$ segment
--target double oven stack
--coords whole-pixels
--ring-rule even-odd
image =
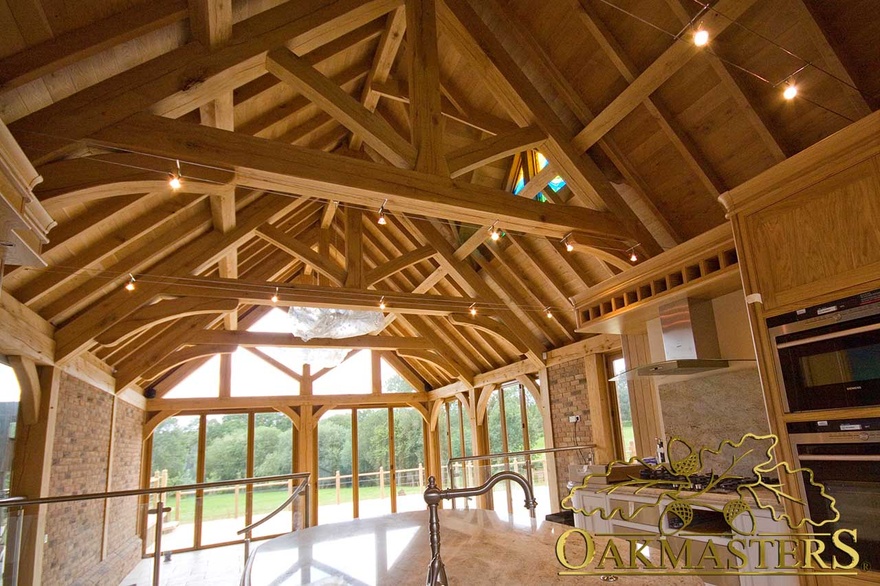
[[[776,354],[779,379],[783,385],[785,413],[806,414],[812,412],[823,415],[813,420],[802,417],[786,425],[797,466],[812,470],[813,480],[825,487],[825,491],[834,498],[841,517],[835,524],[822,526],[822,531],[830,533],[839,528],[856,529],[863,568],[880,569],[880,290],[769,318],[767,323]],[[829,502],[803,472],[800,481],[802,493],[806,498],[809,517],[816,522],[834,517]],[[840,418],[828,416],[834,410],[842,414]]]

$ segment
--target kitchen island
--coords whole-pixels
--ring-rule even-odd
[[[251,576],[253,585],[412,585],[424,583],[430,559],[427,510],[318,526],[272,539],[259,547],[253,556]],[[556,560],[555,549],[558,537],[571,527],[548,522],[538,522],[531,525],[516,524],[500,518],[495,512],[483,510],[440,510],[441,550],[450,584],[474,586],[485,585],[606,584],[599,576],[558,576],[565,568]],[[671,584],[669,576],[621,576],[617,583],[644,586]],[[698,586],[704,582],[696,576],[677,576],[674,583],[684,586]],[[571,555],[575,558],[578,539],[571,539]],[[597,548],[606,542],[605,538],[596,538]],[[626,548],[626,541],[620,540],[620,549]]]

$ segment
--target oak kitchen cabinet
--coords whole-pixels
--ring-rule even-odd
[[[786,426],[790,422],[811,420],[880,417],[880,406],[787,413],[766,323],[767,318],[855,294],[880,288],[880,111],[868,116],[721,196],[731,221],[762,383],[772,431],[779,436],[781,453],[788,462],[797,462],[790,446]],[[855,578],[802,579],[802,583],[841,586],[880,583],[880,573],[866,572]],[[798,507],[789,507],[789,513],[799,520],[804,512]],[[798,487],[788,486],[789,490],[799,492]]]

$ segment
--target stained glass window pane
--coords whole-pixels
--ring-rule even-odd
[[[565,186],[566,184],[565,180],[561,176],[557,176],[552,179],[548,184],[551,189],[555,192],[557,192]]]

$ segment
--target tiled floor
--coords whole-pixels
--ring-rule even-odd
[[[160,570],[160,585],[165,586],[238,586],[244,564],[243,545],[237,545],[184,553],[174,554],[169,562],[162,560]],[[134,570],[120,582],[120,586],[150,586],[152,582],[152,571],[153,559],[143,559]]]

